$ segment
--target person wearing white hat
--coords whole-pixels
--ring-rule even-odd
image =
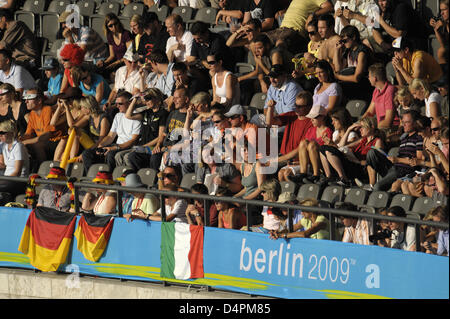
[[[317,182],[320,178],[320,171],[321,167],[320,158],[319,146],[324,145],[323,135],[326,135],[330,140],[332,136],[332,131],[325,123],[327,111],[322,105],[314,105],[305,117],[310,118],[313,126],[309,128],[305,135],[305,139],[300,142],[299,147],[300,175],[301,178],[306,178],[310,182]],[[312,166],[313,174],[312,176],[307,177],[308,164]]]

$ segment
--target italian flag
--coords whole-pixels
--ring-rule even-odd
[[[204,226],[190,225],[185,223],[163,222],[161,226],[161,269],[160,273],[161,277],[179,279],[204,278],[203,263],[203,248]]]

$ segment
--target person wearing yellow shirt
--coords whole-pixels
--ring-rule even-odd
[[[410,41],[404,37],[398,37],[393,41],[392,46],[394,50],[394,57],[392,60],[392,64],[395,71],[396,78],[399,85],[409,85],[413,79],[418,78],[423,79],[431,84],[437,81],[442,77],[443,73],[442,69],[438,62],[428,53],[424,51],[414,49]]]

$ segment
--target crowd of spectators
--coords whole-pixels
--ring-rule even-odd
[[[146,187],[137,173],[143,167],[157,171],[157,188],[168,191],[265,200],[265,207],[249,207],[253,222],[252,230],[268,233],[272,239],[300,237],[330,239],[330,222],[325,215],[295,210],[290,229],[286,211],[270,207],[270,201],[320,207],[319,199],[298,197],[281,189],[281,182],[310,183],[351,187],[434,198],[449,196],[448,62],[449,0],[439,0],[440,14],[428,20],[406,0],[294,0],[290,1],[240,0],[154,1],[148,0],[142,15],[134,15],[126,26],[116,14],[106,14],[102,31],[68,22],[76,12],[66,11],[59,15],[58,37],[63,41],[55,56],[41,59],[36,35],[23,22],[13,20],[20,1],[0,1],[0,168],[4,176],[27,176],[36,172],[44,161],[61,161],[73,131],[75,138],[69,150],[69,163],[83,163],[85,176],[92,164],[103,163],[110,169],[96,173],[93,183],[111,185],[115,183],[134,188]],[[136,219],[161,220],[161,205],[165,204],[166,221],[204,224],[205,209],[209,209],[209,225],[223,228],[244,229],[247,223],[244,208],[237,204],[217,201],[207,207],[199,200],[189,201],[171,194],[162,204],[153,196],[135,192],[125,193],[119,203],[116,192],[92,188],[79,197],[81,210],[98,214],[117,214],[119,205],[128,222]],[[341,216],[342,241],[367,245],[374,244],[407,250],[416,250],[414,227],[392,222],[373,225],[367,220]],[[197,9],[207,6],[218,8],[215,24],[198,21],[187,23],[178,15],[170,12],[163,20],[149,8],[154,5],[174,7],[187,5]],[[37,204],[72,211],[68,188],[47,186],[40,192]],[[422,228],[421,251],[448,255],[448,232]],[[25,184],[1,180],[0,187],[2,206],[25,191]],[[346,106],[356,99],[368,106],[358,116],[352,116]],[[445,210],[433,209],[425,218],[436,221],[449,221]],[[407,213],[396,205],[379,213],[403,218]],[[68,179],[65,169],[53,167],[47,178]],[[195,182],[191,189],[182,188],[181,183],[185,174],[194,174]],[[267,94],[261,109],[251,105],[252,97],[259,93]],[[428,46],[428,35],[435,35],[439,45],[435,53]],[[115,181],[112,174],[116,166],[129,168]],[[267,143],[262,149],[257,142],[275,139],[276,151]],[[359,208],[345,202],[341,209],[355,211]],[[263,172],[275,162],[276,170],[271,175]],[[239,72],[245,63],[250,71]],[[378,236],[388,229],[389,237]],[[228,140],[230,131],[235,139]]]

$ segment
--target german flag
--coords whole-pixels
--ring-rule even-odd
[[[76,221],[76,215],[45,207],[36,207],[30,214],[23,232],[21,240],[19,245],[18,250],[29,257],[31,265],[42,271],[56,271],[61,264],[65,263],[71,244]]]
[[[75,232],[75,236],[77,239],[78,243],[77,247],[79,251],[83,253],[84,257],[90,261],[97,262],[102,255],[108,243],[112,231],[114,220],[114,216],[97,216],[93,214],[83,214],[78,223],[78,226]]]

